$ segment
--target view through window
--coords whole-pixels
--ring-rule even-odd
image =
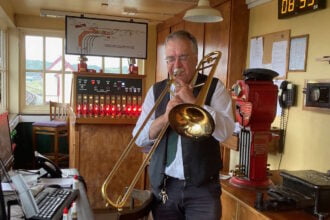
[[[31,34],[25,34],[24,39],[25,69],[24,73],[25,89],[25,93],[24,102],[26,107],[31,106],[40,106],[45,105],[50,101],[70,103],[72,72],[77,71],[79,59],[79,55],[65,55],[64,37],[60,36]],[[92,56],[87,56],[88,62],[87,60],[88,69],[94,70],[98,73],[127,74],[129,71],[129,59],[127,58],[104,57]]]

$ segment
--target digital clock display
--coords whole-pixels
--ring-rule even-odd
[[[310,12],[321,9],[325,8],[326,2],[326,0],[278,0],[278,18],[280,19],[298,15],[302,13]]]

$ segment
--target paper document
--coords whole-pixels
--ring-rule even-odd
[[[62,187],[67,188],[71,187],[73,182],[73,178],[40,178],[39,181],[39,183],[44,185],[46,187],[49,185],[60,185]]]
[[[11,185],[10,183],[1,183],[2,188],[3,192],[7,192],[14,191],[14,190]]]

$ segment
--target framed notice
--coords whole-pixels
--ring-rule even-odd
[[[291,37],[290,44],[289,66],[289,71],[301,71],[305,72],[306,70],[306,63],[307,57],[308,45],[309,35],[303,35],[301,36]]]
[[[147,59],[147,37],[148,27],[147,23],[111,20],[67,16],[66,19],[66,54],[87,55],[121,57]]]
[[[276,79],[287,79],[288,64],[288,60],[290,37],[290,30],[285,30],[283,31],[275,32],[262,35],[251,38],[250,43],[250,63],[249,68],[264,68],[273,70],[279,74]]]

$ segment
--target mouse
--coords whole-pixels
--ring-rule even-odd
[[[54,188],[63,188],[58,184],[49,184],[51,185],[47,185],[47,187]]]

